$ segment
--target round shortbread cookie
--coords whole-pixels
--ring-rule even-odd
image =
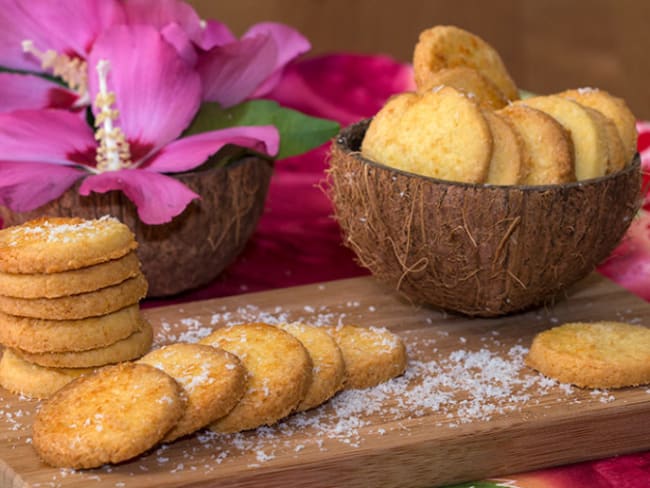
[[[305,396],[311,381],[312,364],[308,353],[302,344],[290,334],[276,327],[261,323],[251,323],[217,329],[207,337],[202,339],[200,343],[221,348],[238,356],[248,372],[248,387],[241,400],[229,414],[210,425],[211,430],[222,433],[232,433],[272,424],[290,414],[300,403]]]
[[[568,133],[555,119],[543,112],[530,107],[518,104],[512,104],[496,112],[498,114],[504,116],[522,137],[529,167],[520,184],[533,185],[558,184],[575,181],[573,144]]]
[[[517,88],[497,51],[485,41],[476,35],[454,26],[436,26],[420,33],[418,42],[415,47],[413,61],[415,79],[417,87],[426,86],[431,75],[441,69],[462,66],[475,69],[495,84],[509,100],[515,100],[519,98]]]
[[[626,160],[625,149],[616,125],[599,111],[595,109],[582,105],[583,109],[589,112],[594,121],[598,123],[602,128],[607,137],[608,158],[607,169],[607,174],[613,173],[621,170],[627,165],[628,161]]]
[[[319,406],[330,398],[343,387],[345,376],[345,365],[342,353],[336,342],[326,331],[321,328],[299,323],[280,324],[279,327],[288,332],[299,340],[307,350],[312,360],[313,365],[312,372],[312,381],[305,397],[297,407],[296,411],[304,411]]]
[[[54,298],[34,298],[30,299],[0,296],[0,311],[10,315],[53,320],[73,320],[104,315],[134,304],[146,296],[147,288],[147,281],[141,272],[140,274],[121,283],[91,292]]]
[[[475,69],[463,66],[451,68],[444,68],[431,74],[426,81],[426,85],[418,87],[419,92],[434,89],[438,86],[443,85],[452,87],[474,99],[481,105],[494,110],[502,108],[508,104],[508,100],[496,85]]]
[[[362,389],[375,386],[401,374],[405,371],[407,363],[406,349],[401,339],[396,335],[386,329],[372,327],[368,328],[345,325],[325,328],[332,336],[340,348],[343,355],[346,371],[346,376],[344,384],[344,389]]]
[[[49,320],[12,316],[0,312],[0,344],[32,353],[64,352],[81,351],[105,347],[129,336],[142,327],[139,308],[136,304],[106,315],[76,320]]]
[[[131,252],[123,257],[88,267],[69,271],[45,274],[28,274],[0,273],[0,295],[21,298],[52,298],[83,293],[93,291],[120,283],[139,274],[140,270],[140,264],[135,252]]]
[[[126,363],[103,368],[90,375],[83,376],[65,386],[47,401],[36,415],[33,427],[33,446],[42,459],[51,466],[81,469],[98,467],[107,463],[118,463],[132,458],[146,451],[158,443],[175,424],[183,413],[185,403],[181,387],[168,375],[153,367],[143,364]]]
[[[134,236],[128,227],[113,217],[106,216],[95,220],[87,220],[76,218],[45,217],[0,230],[0,271],[7,273],[52,273],[82,268],[122,257],[137,247]]]
[[[579,88],[581,89],[568,90],[558,94],[560,96],[571,99],[585,106],[598,110],[615,124],[624,146],[626,166],[631,161],[637,151],[637,140],[638,136],[636,128],[636,118],[623,99],[614,96],[605,91],[594,88]]]
[[[224,416],[231,411],[240,400],[246,390],[247,380],[247,371],[235,355],[221,349],[205,345],[198,344],[176,343],[153,351],[141,358],[138,362],[148,364],[163,371],[175,379],[185,390],[187,400],[184,414],[175,426],[164,437],[163,442],[170,442],[185,435],[190,434]]]
[[[486,183],[496,185],[514,185],[519,183],[524,177],[527,171],[529,163],[526,158],[523,141],[520,134],[501,116],[489,110],[485,110],[483,114],[490,128],[492,136],[494,142],[492,156],[489,167]]]
[[[608,137],[605,127],[582,106],[571,99],[551,95],[547,96],[532,97],[517,103],[521,103],[541,111],[551,116],[563,126],[569,133],[573,142],[575,175],[577,180],[582,180],[600,177],[606,175],[609,156],[607,141]]]
[[[105,347],[76,352],[59,352],[31,353],[20,350],[15,350],[16,354],[20,356],[25,360],[43,366],[69,368],[81,368],[96,367],[135,359],[150,351],[153,339],[153,330],[148,321],[140,318],[141,328],[126,338]]]
[[[587,388],[616,388],[650,383],[650,328],[618,322],[597,322],[593,323],[569,323],[542,332],[534,338],[525,363],[547,376],[564,383],[568,383]]]
[[[0,386],[16,394],[38,399],[48,398],[65,385],[83,374],[89,374],[93,372],[94,368],[48,368],[31,363],[22,359],[9,349],[5,349],[0,360]]]
[[[403,112],[399,113],[391,111],[384,116],[384,109],[371,121],[362,144],[362,153],[365,157],[388,166],[413,173],[445,180],[478,183],[485,182],[492,153],[492,139],[488,125],[478,105],[456,89],[447,86],[415,95],[416,99],[409,95]],[[388,140],[383,136],[390,134]]]

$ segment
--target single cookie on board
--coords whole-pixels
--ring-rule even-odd
[[[454,26],[441,26],[430,28],[420,33],[418,42],[415,47],[413,58],[415,80],[418,87],[426,86],[431,75],[441,69],[462,66],[475,69],[495,84],[509,100],[515,100],[519,98],[517,88],[497,51],[485,41],[476,35]]]
[[[565,128],[571,136],[573,142],[575,175],[577,180],[582,180],[600,177],[606,175],[609,156],[607,141],[608,137],[606,129],[591,113],[578,103],[570,99],[552,95],[534,97],[518,102],[541,111],[551,116]]]
[[[247,371],[235,355],[221,349],[205,345],[197,344],[177,343],[152,351],[137,362],[151,365],[163,371],[172,377],[183,387],[187,400],[184,413],[176,425],[164,437],[163,442],[170,442],[185,435],[192,433],[224,416],[231,411],[240,400],[246,390],[247,380]]]
[[[142,327],[139,308],[136,304],[106,315],[76,320],[53,320],[37,319],[8,315],[0,312],[0,344],[30,353],[62,352],[81,351],[105,347],[128,337]]]
[[[21,298],[52,298],[83,293],[93,291],[123,282],[129,278],[133,278],[140,273],[140,264],[135,252],[131,252],[123,257],[88,267],[69,271],[64,271],[56,273],[26,274],[4,273],[0,272],[0,295]]]
[[[526,364],[547,376],[564,383],[568,383],[587,388],[616,388],[650,383],[650,328],[618,322],[595,322],[593,323],[569,323],[542,332],[534,338],[529,352],[526,358]]]
[[[7,273],[51,273],[71,270],[93,265],[122,257],[137,247],[134,235],[125,224],[112,217],[105,216],[95,220],[87,220],[76,218],[45,217],[0,230],[0,271]]]
[[[386,329],[373,327],[368,328],[346,325],[325,328],[332,336],[340,348],[343,355],[346,371],[344,389],[362,389],[375,386],[401,374],[405,371],[407,363],[407,353],[403,342],[398,336]]]
[[[491,81],[475,69],[463,66],[449,68],[444,68],[431,74],[426,81],[426,84],[418,87],[418,91],[427,91],[443,85],[452,87],[474,99],[481,105],[494,110],[502,108],[508,104],[508,100],[498,87]]]
[[[135,359],[150,351],[153,339],[153,331],[151,326],[145,319],[140,319],[141,328],[126,338],[105,347],[76,352],[58,352],[30,353],[19,349],[14,352],[25,360],[42,366],[70,368],[81,368],[96,367]]]
[[[40,399],[48,398],[65,385],[82,375],[92,373],[94,368],[53,368],[43,367],[23,360],[9,349],[5,349],[0,360],[0,386],[16,394],[23,395],[31,398]]]
[[[492,111],[484,110],[483,114],[490,128],[494,143],[486,183],[496,185],[516,185],[524,179],[530,164],[527,159],[527,154],[524,148],[524,143],[521,136],[510,124],[506,119]]]
[[[631,161],[637,150],[637,140],[636,119],[624,100],[614,96],[605,91],[594,88],[581,88],[573,90],[567,90],[557,95],[574,100],[580,104],[597,110],[610,119],[616,126],[624,146],[626,165]]]
[[[25,317],[55,320],[72,320],[104,315],[136,303],[145,297],[147,292],[147,282],[143,274],[140,274],[121,283],[91,292],[54,298],[20,298],[0,296],[0,311],[10,315]]]
[[[330,398],[343,387],[345,376],[345,365],[342,353],[336,342],[324,329],[300,323],[279,324],[279,327],[288,332],[299,340],[307,350],[312,360],[313,365],[312,374],[312,382],[304,398],[298,406],[296,411],[304,411],[319,406]]]
[[[300,403],[305,396],[312,378],[312,362],[304,346],[291,334],[271,325],[260,323],[250,323],[220,328],[198,342],[220,348],[237,355],[248,372],[248,387],[241,400],[229,414],[210,425],[211,430],[222,433],[232,433],[272,424],[290,414]]]
[[[574,158],[573,144],[569,134],[556,120],[546,113],[530,107],[518,104],[512,104],[496,112],[506,118],[522,137],[529,167],[521,184],[532,185],[558,184],[575,181]]]
[[[33,427],[33,446],[40,457],[51,466],[81,469],[98,467],[107,463],[118,463],[133,458],[157,444],[181,417],[185,403],[181,387],[170,376],[155,368],[144,364],[123,363],[119,365],[105,367],[92,374],[81,377],[62,388],[47,401],[36,415]]]
[[[445,180],[473,183],[485,182],[492,153],[492,136],[478,104],[454,88],[443,86],[430,91],[413,95],[405,95],[408,101],[403,112],[388,112],[384,115],[385,106],[370,123],[362,144],[361,153],[369,159],[388,166],[413,173]],[[392,134],[387,140],[385,134]]]

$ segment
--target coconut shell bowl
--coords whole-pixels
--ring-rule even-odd
[[[343,233],[344,243],[354,251],[361,265],[369,269],[376,278],[414,302],[472,316],[495,317],[550,303],[565,295],[567,288],[592,272],[599,263],[611,253],[625,233],[640,205],[641,172],[638,156],[623,170],[604,177],[560,185],[538,186],[498,186],[449,182],[399,171],[365,159],[359,151],[369,121],[364,121],[343,130],[333,144],[330,165],[330,195]]]
[[[271,161],[255,157],[248,157],[236,163],[173,175],[179,180],[201,196],[201,200],[194,200],[184,211],[169,223],[161,225],[148,225],[139,220],[135,206],[120,192],[113,191],[104,194],[92,193],[87,197],[80,196],[75,186],[59,198],[31,212],[16,213],[0,205],[0,217],[6,226],[18,224],[43,215],[56,216],[75,216],[85,218],[98,218],[107,214],[116,217],[129,226],[134,233],[139,245],[137,252],[149,285],[148,296],[155,297],[167,296],[200,286],[216,278],[239,254],[254,230],[263,210],[273,168]]]

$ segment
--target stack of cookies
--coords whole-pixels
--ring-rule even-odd
[[[0,385],[16,393],[37,398],[46,398],[73,379],[103,365],[134,359],[149,351],[152,341],[152,327],[141,317],[138,303],[147,293],[147,283],[135,252],[137,244],[129,228],[114,218],[106,216],[96,220],[85,220],[77,218],[42,218],[0,231],[0,343],[5,347],[0,364]]]

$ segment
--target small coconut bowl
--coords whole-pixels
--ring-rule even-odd
[[[78,185],[65,192],[61,197],[31,212],[16,213],[0,205],[0,217],[6,226],[19,224],[40,216],[75,216],[89,219],[112,215],[128,225],[134,233],[139,244],[137,253],[149,285],[148,297],[169,296],[205,284],[219,275],[235,258],[242,250],[255,228],[263,209],[273,169],[273,163],[262,158],[248,157],[230,165],[171,175],[201,196],[201,200],[195,200],[178,216],[169,223],[160,225],[148,225],[139,220],[136,207],[121,192],[113,191],[104,194],[92,193],[87,197],[80,196],[77,190]]]
[[[616,247],[640,206],[641,171],[638,155],[624,170],[601,178],[560,185],[536,186],[498,186],[450,182],[403,172],[366,159],[359,152],[369,121],[364,121],[343,130],[332,146],[329,174],[329,192],[335,208],[335,216],[343,230],[345,244],[355,252],[360,264],[369,269],[375,277],[414,302],[472,316],[494,317],[553,302],[570,286],[590,273]]]

